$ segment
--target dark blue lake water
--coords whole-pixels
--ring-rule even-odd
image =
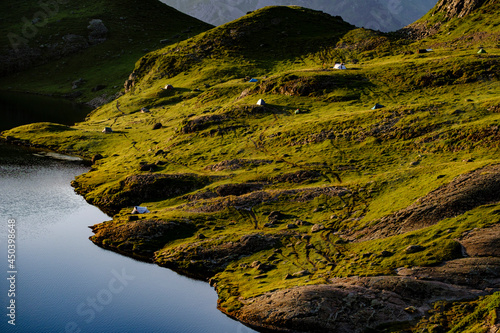
[[[174,333],[217,332],[240,333],[253,331],[219,312],[216,308],[217,294],[206,282],[189,279],[167,269],[126,257],[97,247],[87,238],[92,235],[88,226],[110,219],[98,209],[86,203],[83,198],[75,194],[69,182],[76,176],[88,170],[78,164],[39,157],[24,149],[0,144],[0,269],[2,278],[0,282],[0,332],[170,332]],[[8,262],[8,238],[15,230],[15,262]],[[9,323],[10,301],[15,300],[15,326]],[[14,228],[8,227],[9,220],[15,220]],[[8,281],[9,276],[15,276],[15,280]]]

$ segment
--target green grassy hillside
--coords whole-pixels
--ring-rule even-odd
[[[179,43],[145,55],[136,63],[130,91],[111,103],[94,110],[85,122],[70,127],[48,123],[25,125],[2,133],[11,142],[34,144],[90,158],[100,153],[89,172],[76,178],[74,186],[87,200],[113,215],[113,220],[94,226],[94,243],[130,255],[151,258],[158,264],[200,278],[209,278],[219,293],[219,307],[224,312],[259,328],[347,332],[375,329],[381,332],[484,332],[498,324],[498,258],[499,146],[500,98],[499,69],[500,49],[493,37],[500,33],[494,14],[482,23],[486,38],[473,39],[464,44],[444,32],[416,42],[353,27],[333,17],[296,7],[268,7]],[[281,292],[297,293],[309,302],[279,304]],[[347,302],[342,290],[352,290],[345,307],[321,311],[338,298]],[[146,205],[152,213],[133,216],[129,214],[134,205]],[[475,13],[455,22],[459,31],[476,19]],[[336,61],[345,61],[348,70],[333,70]],[[102,134],[103,127],[111,127],[114,133]],[[487,54],[476,54],[479,46],[485,47]],[[416,53],[424,47],[433,48],[432,52]],[[388,291],[400,301],[382,296]],[[394,316],[378,317],[386,311]],[[262,98],[266,105],[255,105]],[[371,109],[378,102],[383,108]],[[372,292],[381,294],[365,299]],[[170,84],[175,89],[161,89]],[[335,285],[335,292],[325,290]]]
[[[151,51],[193,36],[212,27],[211,26],[154,0],[139,1],[135,0],[120,1],[108,0],[98,2],[85,0],[76,2],[70,1],[48,1],[42,2],[24,0],[20,1],[1,1],[0,8],[2,14],[0,51],[0,89],[73,96],[80,101],[88,101],[95,97],[105,95],[110,96],[120,91],[132,67],[138,58]],[[106,41],[95,44],[89,42],[89,21],[100,18],[107,29]],[[84,80],[76,89],[72,89],[72,83],[80,78]],[[75,35],[80,37],[67,38]]]

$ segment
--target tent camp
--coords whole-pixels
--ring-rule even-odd
[[[105,127],[102,131],[102,133],[111,133],[113,132],[111,128],[112,127]]]
[[[334,65],[334,69],[346,70],[347,69],[345,65],[342,63],[337,63]]]
[[[384,106],[378,103],[376,103],[372,108],[372,110],[383,108]]]
[[[253,78],[248,81],[253,83],[255,82],[258,82],[258,79]]]
[[[168,84],[167,85],[166,84],[164,88],[161,88],[165,90],[170,90],[174,89],[172,85]]]
[[[477,53],[477,54],[481,54],[488,53],[482,48],[481,47]]]
[[[131,213],[132,214],[142,214],[151,212],[147,209],[147,207],[138,206],[134,206],[134,208]]]
[[[263,99],[259,99],[257,103],[255,104],[259,105],[263,105],[262,106],[266,104],[266,103]]]

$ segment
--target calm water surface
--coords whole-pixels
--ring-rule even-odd
[[[92,234],[88,226],[110,219],[97,208],[89,205],[73,191],[70,182],[77,175],[87,171],[84,166],[35,156],[30,151],[0,144],[0,266],[2,278],[0,282],[0,332],[178,332],[182,333],[209,332],[231,332],[241,333],[254,331],[227,317],[216,309],[217,294],[207,283],[186,278],[164,268],[135,260],[95,246],[88,238]],[[9,289],[7,253],[8,219],[15,219],[16,223],[15,326],[8,324]]]

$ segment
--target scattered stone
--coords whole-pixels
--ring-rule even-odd
[[[313,237],[311,235],[305,234],[306,235],[302,235],[301,238],[305,240],[309,240]]]
[[[85,82],[83,78],[80,78],[72,82],[72,88],[73,90],[77,89]]]
[[[416,166],[420,164],[420,161],[414,161],[410,163],[410,166]]]
[[[392,252],[384,250],[384,252],[383,250],[380,254],[380,257],[390,257],[394,255]]]
[[[465,113],[465,111],[457,109],[458,110],[455,110],[450,114],[455,115],[459,115]]]
[[[262,275],[258,275],[253,278],[255,279],[262,279],[267,277],[267,274],[260,274]]]
[[[157,170],[157,166],[154,164],[144,164],[139,167],[140,172],[141,171],[153,171]]]
[[[161,129],[162,128],[162,124],[160,123],[155,123],[153,127],[153,130]]]
[[[135,215],[129,215],[128,217],[128,221],[135,221],[139,219],[139,216]]]
[[[314,224],[311,228],[311,232],[314,233],[318,232],[325,229],[324,225],[320,224]]]
[[[206,239],[207,238],[204,234],[200,233],[196,235],[196,238],[201,240],[202,239]]]
[[[283,215],[278,211],[271,211],[268,216],[268,220],[269,222],[273,222],[279,220],[283,218]]]
[[[306,249],[314,249],[315,248],[313,244],[307,244],[306,247]]]
[[[268,261],[272,261],[278,259],[275,253],[271,254],[266,260]]]
[[[261,264],[261,262],[259,261],[255,261],[251,263],[250,266],[250,267],[255,268]]]
[[[105,127],[102,131],[102,133],[107,133],[105,134],[109,133],[111,133],[114,131],[109,127]]]
[[[407,254],[410,254],[420,252],[424,250],[426,248],[420,245],[410,245],[403,251]]]
[[[307,226],[312,225],[312,223],[301,220],[296,220],[295,224],[296,223],[298,225],[303,226]]]
[[[92,92],[96,92],[102,90],[106,88],[106,85],[104,85],[100,84],[96,86],[91,89]]]
[[[295,224],[293,223],[292,223],[286,225],[287,229],[295,229],[299,227]]]
[[[303,270],[292,274],[293,277],[301,277],[305,276],[310,275],[310,272],[307,270]]]
[[[261,272],[265,273],[275,268],[275,266],[267,264],[261,263],[261,264],[255,267],[255,269]]]
[[[100,154],[96,154],[92,157],[91,161],[93,165],[94,164],[99,160],[103,159],[104,157]]]
[[[88,38],[91,45],[92,44],[98,44],[103,42],[106,41],[107,37],[108,30],[106,26],[104,24],[102,20],[98,19],[94,19],[89,22],[89,26],[87,27],[90,31]]]
[[[288,274],[286,274],[284,278],[284,280],[291,279],[293,278],[292,275]]]

